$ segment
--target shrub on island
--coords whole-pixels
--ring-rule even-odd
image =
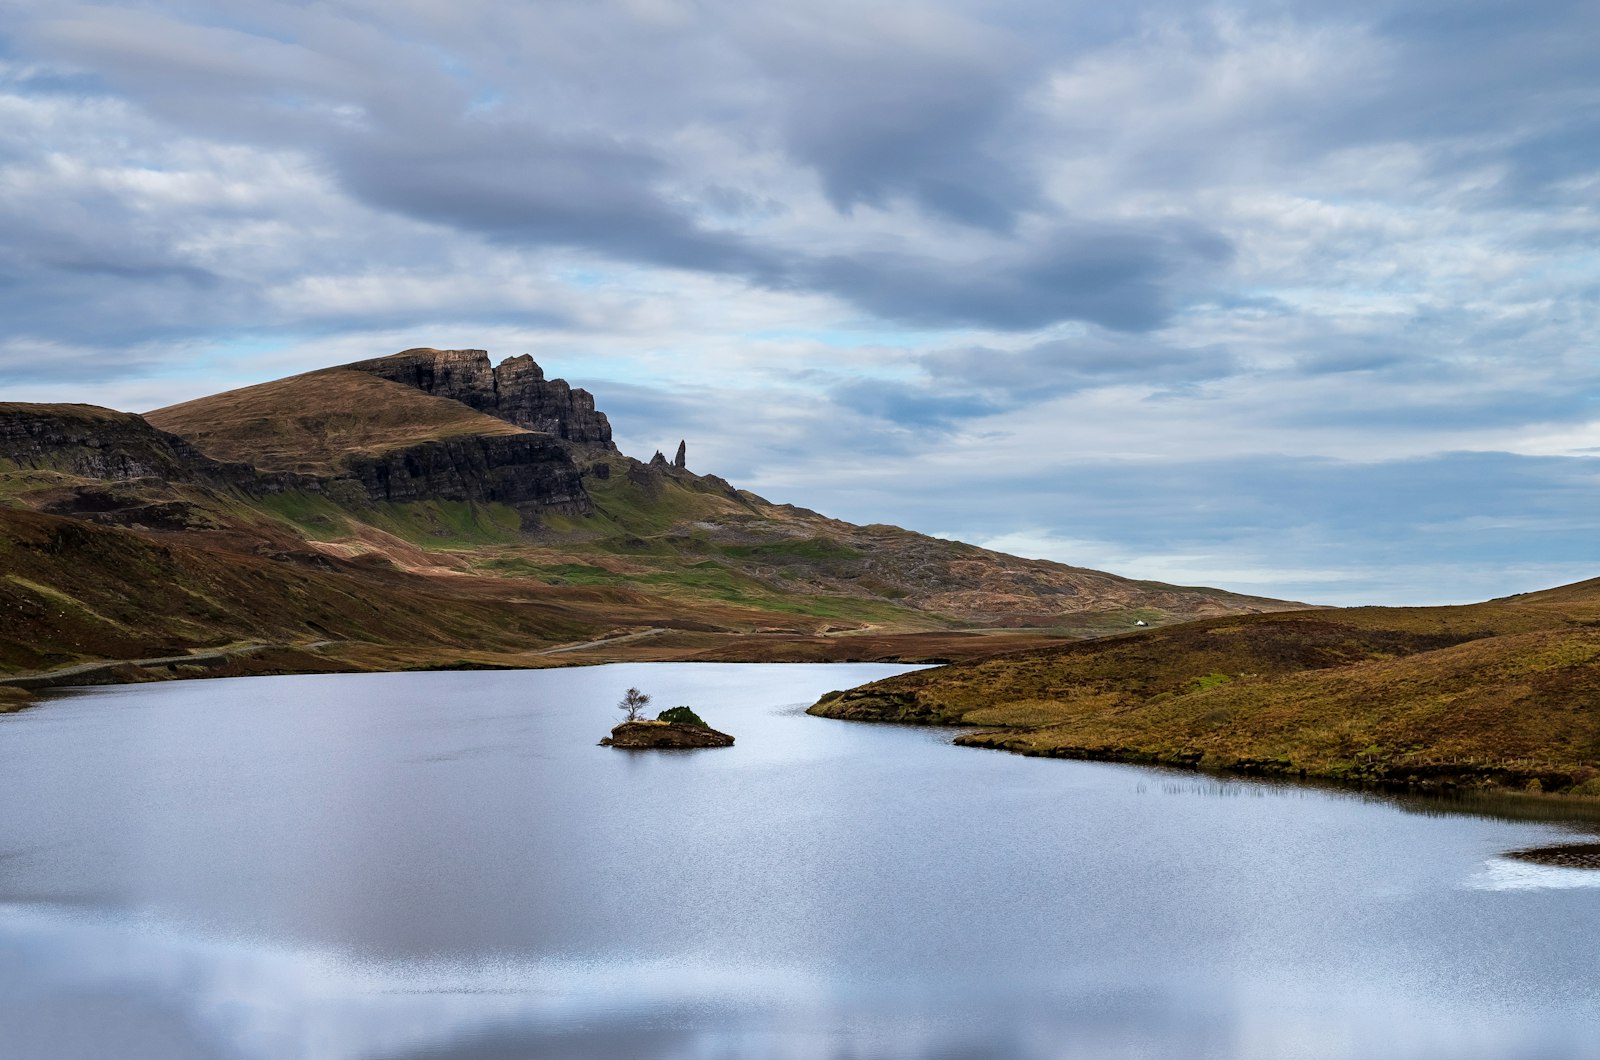
[[[671,723],[697,726],[704,728],[710,728],[689,706],[680,705],[664,710],[657,715],[657,720]]]

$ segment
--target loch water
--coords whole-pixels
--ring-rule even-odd
[[[85,690],[0,720],[0,1054],[37,1060],[614,1058],[1092,1058],[1488,1060],[1600,1059],[1600,874],[1505,859],[1506,851],[1594,835],[1582,820],[1521,821],[1479,807],[954,748],[948,731],[839,722],[802,713],[819,695],[907,669],[880,665],[633,664],[553,670],[314,676],[213,680]],[[653,694],[655,709],[686,702],[738,741],[732,749],[629,753],[599,746],[629,685]]]

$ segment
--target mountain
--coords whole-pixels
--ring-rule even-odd
[[[1423,608],[1362,608],[1232,616],[1170,626],[1144,634],[1050,647],[921,671],[825,697],[810,712],[834,718],[972,726],[985,730],[957,736],[956,743],[1033,755],[1155,763],[1247,773],[1422,786],[1487,785],[1600,795],[1600,579],[1475,605]]]
[[[159,673],[184,668],[198,651],[223,672],[448,665],[549,665],[578,658],[951,659],[1199,617],[1283,610],[1304,606],[1206,588],[1172,586],[998,553],[885,525],[857,526],[740,490],[717,476],[689,471],[686,446],[644,462],[620,453],[592,395],[546,374],[527,356],[492,364],[485,351],[415,349],[188,401],[139,416],[85,405],[0,403],[0,605],[8,617],[0,637],[0,672],[34,672],[103,661],[179,657],[144,668]]]

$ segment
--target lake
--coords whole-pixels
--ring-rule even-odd
[[[954,748],[948,731],[818,720],[802,713],[820,694],[909,669],[882,665],[634,664],[556,670],[316,676],[210,680],[86,690],[0,721],[0,1054],[22,1058],[396,1058],[628,1057],[961,1058],[1600,1058],[1600,872],[1542,867],[1501,857],[1508,850],[1594,835],[1582,822],[1524,821],[1456,811],[1457,805]],[[733,749],[631,753],[595,745],[619,717],[612,706],[631,684],[653,695],[652,711],[684,702],[738,740]]]

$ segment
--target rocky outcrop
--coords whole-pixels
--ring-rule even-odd
[[[208,458],[182,438],[157,430],[141,417],[89,405],[65,405],[0,403],[0,457],[24,469],[61,471],[86,478],[115,481],[125,481],[149,478],[184,482],[234,477],[238,473]]]
[[[498,408],[493,414],[527,429],[549,433],[576,443],[614,449],[610,425],[606,416],[596,409],[593,396],[587,390],[571,387],[562,379],[546,379],[542,369],[530,356],[522,355],[504,360],[494,371]]]
[[[370,455],[352,454],[344,464],[374,502],[405,502],[431,500],[468,501],[505,504],[519,510],[527,524],[535,522],[539,513],[588,514],[593,510],[579,470],[561,445],[540,434],[472,435],[427,442]]]
[[[440,500],[507,504],[518,511],[531,526],[541,513],[585,515],[593,511],[578,468],[562,444],[543,434],[465,435],[372,453],[350,453],[334,475],[263,472],[247,464],[215,461],[181,437],[158,430],[141,417],[92,406],[0,403],[0,459],[23,469],[60,471],[95,482],[64,488],[42,502],[45,510],[107,523],[165,529],[209,529],[209,520],[185,499],[163,489],[173,483],[261,496],[297,490],[326,494],[353,503]]]
[[[960,723],[963,711],[921,698],[916,692],[900,692],[875,689],[869,685],[858,689],[829,692],[807,710],[810,715],[845,720],[888,722],[923,725],[951,725]]]
[[[1507,852],[1507,857],[1532,863],[1556,867],[1600,870],[1600,844],[1569,844]]]
[[[626,749],[679,749],[732,746],[735,740],[732,736],[704,726],[656,720],[641,720],[621,723],[612,729],[610,737],[601,741],[603,745]]]
[[[681,440],[672,463],[675,468],[682,469],[686,469],[686,440]]]
[[[292,473],[262,472],[248,464],[212,460],[184,438],[160,430],[140,416],[91,405],[0,403],[0,459],[20,469],[54,471],[101,483],[146,483],[162,486],[178,484],[267,495],[294,489],[320,489],[318,479]],[[122,488],[80,486],[73,496],[56,497],[53,502],[60,514],[106,514],[105,522],[127,521],[108,517],[133,502]]]
[[[509,358],[493,368],[486,351],[417,348],[394,355],[348,364],[345,368],[366,372],[452,400],[526,429],[551,434],[571,442],[614,450],[610,424],[604,414],[596,410],[592,394],[560,379],[546,379],[540,366],[526,355]]]
[[[660,450],[656,450],[649,462],[649,466],[653,468],[665,468],[669,466],[666,457]]]

